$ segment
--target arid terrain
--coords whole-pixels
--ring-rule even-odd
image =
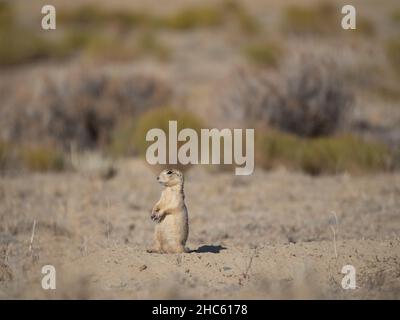
[[[190,219],[190,232],[188,247],[194,252],[183,254],[162,255],[145,253],[151,242],[154,225],[149,216],[149,210],[158,198],[161,188],[155,180],[155,175],[142,161],[134,160],[116,164],[118,172],[114,178],[106,181],[94,175],[88,176],[77,173],[32,175],[2,179],[0,186],[2,226],[1,242],[6,248],[7,269],[3,266],[1,278],[0,297],[6,298],[282,298],[400,298],[400,174],[353,177],[346,175],[315,178],[281,169],[271,172],[258,172],[248,177],[236,177],[229,173],[212,173],[208,169],[196,168],[188,172],[186,179],[186,196]],[[41,287],[41,267],[46,264],[55,265],[57,272],[57,290],[44,291]],[[342,267],[347,264],[355,265],[357,288],[353,290],[342,290]],[[31,251],[30,244],[34,219],[37,221]]]

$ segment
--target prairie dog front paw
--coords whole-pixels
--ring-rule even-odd
[[[152,220],[158,222],[160,222],[162,218],[162,216],[160,214],[160,209],[159,207],[155,207],[152,209],[151,218]]]

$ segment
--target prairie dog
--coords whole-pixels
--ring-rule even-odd
[[[189,228],[188,223],[188,214],[184,199],[184,179],[183,175],[179,170],[163,170],[157,178],[158,182],[165,187],[161,194],[160,200],[156,203],[151,212],[151,219],[156,222],[153,247],[146,251],[152,253],[181,253],[189,251],[184,247],[188,237]]]

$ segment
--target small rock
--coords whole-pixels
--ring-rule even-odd
[[[143,271],[148,268],[147,267],[146,265],[145,265],[143,265],[139,267],[139,271]]]

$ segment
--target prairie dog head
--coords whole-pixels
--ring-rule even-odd
[[[171,169],[166,169],[161,172],[157,178],[158,182],[163,185],[167,187],[170,187],[178,185],[183,185],[183,181],[184,181],[183,175],[179,170]]]

